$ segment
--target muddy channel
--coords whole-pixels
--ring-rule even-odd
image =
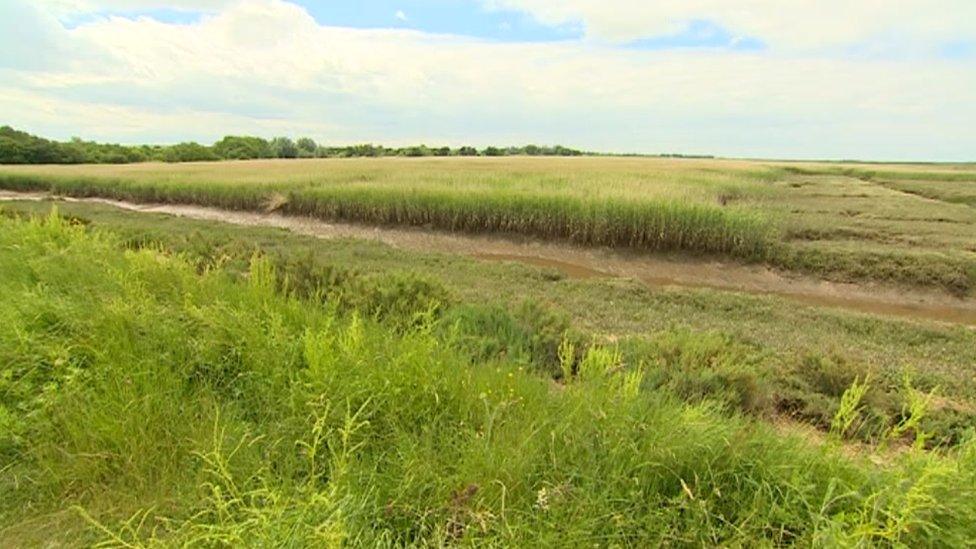
[[[163,204],[142,204],[95,198],[78,199],[59,197],[55,200],[105,204],[131,211],[164,214],[200,220],[216,221],[246,226],[273,227],[323,239],[350,238],[374,240],[404,250],[466,255],[481,261],[519,263],[556,270],[568,278],[585,279],[616,277],[634,279],[652,288],[699,288],[783,297],[804,305],[851,310],[883,316],[930,320],[976,327],[976,299],[963,299],[939,292],[908,291],[904,289],[876,285],[830,282],[811,277],[781,272],[759,265],[748,265],[713,259],[703,260],[598,248],[583,248],[563,243],[493,236],[458,234],[415,228],[394,228],[330,222],[312,218],[266,213],[231,211],[191,205]],[[0,201],[53,199],[46,194],[0,191]]]

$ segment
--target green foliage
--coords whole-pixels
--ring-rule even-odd
[[[140,146],[125,146],[114,144],[101,144],[84,141],[78,138],[74,138],[68,142],[57,142],[34,136],[4,125],[0,130],[0,164],[65,164],[88,163],[126,163],[146,161],[155,157],[156,152],[152,147]]]
[[[510,310],[499,305],[461,305],[451,308],[447,313],[441,325],[448,333],[453,344],[463,349],[477,361],[492,361],[505,360],[528,367],[555,379],[565,377],[566,371],[562,366],[560,351],[566,343],[577,336],[573,334],[566,317],[533,301],[525,301],[520,306]]]
[[[851,385],[841,396],[837,411],[831,423],[830,431],[833,436],[838,437],[842,437],[849,433],[856,422],[860,421],[861,409],[861,403],[870,386],[868,378],[861,382],[857,379]]]
[[[559,360],[561,379],[568,381],[573,377],[575,369],[576,355],[576,346],[570,337],[564,337],[557,351]]]
[[[778,412],[833,432],[836,436],[872,442],[905,441],[929,448],[959,444],[968,437],[976,418],[968,406],[935,397],[936,388],[930,387],[926,392],[913,385],[911,376],[906,371],[889,371],[880,376],[877,369],[838,356],[809,354],[784,367],[770,391],[775,394],[775,406]],[[933,404],[938,400],[943,401],[939,407]]]
[[[355,310],[374,318],[402,327],[415,327],[437,317],[453,300],[442,285],[409,272],[398,272],[378,274],[365,274],[333,266],[320,267],[309,255],[303,257],[279,260],[276,265],[277,287],[285,293],[291,293],[305,299],[321,300],[345,311]]]
[[[913,437],[915,446],[919,448],[924,448],[930,435],[923,430],[923,421],[930,414],[934,397],[934,392],[926,394],[913,387],[910,376],[906,376],[904,382],[904,393],[906,397],[902,412],[902,419],[890,429],[886,436],[887,440],[898,440],[909,435]]]
[[[775,254],[770,254],[769,261],[779,268],[835,277],[839,275],[853,279],[871,279],[908,285],[917,285],[944,289],[963,297],[976,289],[976,261],[966,257],[949,257],[944,253],[897,253],[889,251],[877,252],[865,250],[790,248],[780,247]]]
[[[312,139],[307,137],[303,137],[296,140],[296,145],[300,158],[310,158],[315,157],[318,150],[318,144]]]
[[[270,146],[273,157],[280,158],[297,158],[299,155],[299,149],[293,140],[287,137],[276,137],[270,141]]]
[[[871,376],[874,381],[864,399],[861,421],[847,437],[872,443],[885,440],[891,428],[905,420],[910,398],[903,386],[904,364],[915,364],[914,383],[928,394],[940,385],[944,392],[921,419],[919,431],[926,434],[926,447],[951,447],[963,442],[976,422],[972,401],[973,331],[944,325],[909,323],[800,307],[787,300],[773,300],[716,292],[681,291],[655,292],[614,281],[554,279],[519,265],[491,263],[399,250],[364,241],[323,241],[274,230],[125,212],[101,205],[66,203],[60,205],[75,221],[124,233],[127,247],[170,251],[191,260],[198,272],[218,265],[235,273],[247,272],[250,258],[259,250],[274,261],[281,289],[313,300],[326,295],[325,301],[348,311],[348,297],[364,277],[378,283],[407,271],[418,273],[413,278],[439,287],[441,307],[433,311],[459,317],[455,304],[480,310],[484,303],[494,303],[498,317],[491,330],[479,328],[479,322],[468,322],[476,336],[467,340],[476,355],[483,341],[491,345],[485,360],[526,355],[506,350],[528,348],[527,344],[498,343],[507,339],[513,314],[524,301],[534,301],[573,315],[574,323],[596,333],[639,333],[621,342],[626,373],[636,375],[644,362],[643,386],[670,392],[692,402],[710,401],[757,416],[785,417],[828,431],[843,393],[857,377]],[[574,348],[571,360],[560,361],[556,378],[570,379],[589,339],[570,334]],[[426,323],[427,305],[422,302],[398,317],[376,316],[402,327]],[[48,204],[20,203],[17,211],[49,212]],[[661,342],[670,341],[670,368],[662,370]],[[671,321],[679,317],[691,330],[673,330]],[[895,442],[900,445],[914,440],[914,430]],[[537,369],[553,375],[551,364]]]
[[[186,162],[214,161],[218,159],[217,155],[208,147],[194,142],[185,142],[164,148],[161,155],[161,159],[169,163]]]
[[[964,166],[885,167],[884,178],[867,177],[854,171],[833,174],[805,168],[794,170],[770,162],[718,160],[517,158],[503,161],[375,160],[371,157],[411,154],[445,154],[444,147],[392,149],[374,145],[331,147],[316,144],[315,157],[363,157],[354,162],[277,162],[119,168],[81,166],[70,169],[42,166],[0,166],[0,185],[8,189],[45,190],[73,195],[184,203],[239,209],[292,211],[372,223],[385,222],[452,230],[517,233],[542,238],[560,238],[583,244],[721,254],[843,282],[878,281],[891,285],[946,290],[963,297],[976,291],[975,210],[968,206],[976,174]],[[220,158],[272,157],[269,143],[258,138],[226,138],[212,148]],[[137,153],[149,159],[162,159],[165,149],[160,147],[139,147]],[[490,154],[522,153],[513,148],[495,148]],[[311,142],[298,155],[310,157]],[[468,147],[465,156],[478,152]]]
[[[910,452],[881,468],[849,460],[833,448],[815,448],[744,418],[729,417],[711,406],[682,404],[655,391],[634,391],[642,379],[616,347],[589,346],[571,383],[559,386],[502,358],[487,368],[424,324],[404,330],[282,291],[280,274],[269,259],[252,260],[246,280],[151,250],[123,251],[120,241],[53,218],[43,221],[0,220],[0,323],[0,364],[4,426],[14,424],[17,436],[4,436],[4,473],[0,478],[0,545],[11,546],[64,544],[333,546],[478,545],[502,546],[655,545],[963,545],[976,536],[976,444],[969,440],[953,452]]]
[[[876,379],[870,384],[862,384],[858,380],[871,378],[874,371],[861,363],[849,361],[841,357],[811,354],[797,358],[794,363],[786,365],[777,385],[776,407],[780,413],[807,422],[824,430],[833,430],[837,436],[877,441],[899,410],[900,404],[899,394],[891,389],[885,380]],[[856,410],[841,410],[845,395],[850,406],[852,396],[860,394],[856,404]],[[840,415],[845,419],[851,419],[852,423],[840,431],[836,431],[837,419]],[[858,392],[850,392],[851,387],[856,387]],[[856,411],[856,416],[849,416]]]
[[[267,158],[273,157],[273,151],[270,143],[266,140],[259,137],[245,136],[226,136],[213,145],[214,153],[222,159],[235,160],[241,160]]]
[[[338,300],[343,306],[402,327],[413,327],[424,325],[438,316],[445,306],[450,302],[450,298],[442,286],[408,273],[395,273],[388,275],[363,276],[351,279],[339,291]]]
[[[0,129],[0,164],[123,164],[148,161],[183,162],[277,158],[290,159],[301,158],[403,156],[408,157],[448,156],[478,156],[478,151],[471,147],[462,147],[456,150],[446,147],[430,148],[424,145],[395,148],[369,144],[340,147],[322,147],[310,138],[304,137],[294,141],[288,137],[276,137],[269,141],[256,136],[226,136],[211,146],[190,142],[169,146],[150,145],[128,146],[90,142],[75,138],[68,142],[59,142],[38,137],[3,125]],[[484,156],[503,156],[514,155],[581,156],[583,152],[561,146],[543,147],[529,145],[525,147],[496,148],[491,146],[483,152]]]
[[[763,353],[758,349],[717,333],[696,333],[685,330],[677,330],[662,333],[646,341],[632,341],[628,343],[627,356],[639,357],[646,368],[645,382],[654,388],[663,388],[686,400],[697,402],[707,399],[721,403],[745,412],[759,412],[768,410],[771,384],[767,377]]]

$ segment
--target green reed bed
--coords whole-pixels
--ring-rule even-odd
[[[391,225],[428,226],[440,229],[477,233],[515,233],[546,238],[566,239],[581,244],[653,250],[675,250],[716,253],[752,258],[763,256],[770,244],[769,227],[763,218],[755,214],[699,204],[664,200],[637,201],[616,199],[584,200],[554,195],[495,193],[408,192],[357,188],[327,187],[291,192],[283,209],[287,212],[329,219]]]
[[[81,198],[102,198],[143,203],[155,203],[196,205],[235,210],[261,211],[266,205],[269,197],[281,186],[277,185],[189,184],[165,180],[158,181],[110,177],[49,177],[20,174],[0,174],[0,188],[26,192],[45,192],[57,195]]]
[[[0,398],[0,545],[157,546],[654,546],[658,545],[959,546],[976,537],[976,446],[970,441],[951,452],[910,451],[882,466],[846,457],[835,444],[818,447],[708,405],[681,404],[650,388],[639,365],[623,365],[616,349],[594,346],[575,358],[571,348],[559,355],[576,363],[560,385],[505,359],[475,360],[441,332],[440,321],[431,311],[406,312],[414,327],[393,329],[386,319],[369,319],[282,291],[270,262],[256,257],[245,281],[216,268],[201,272],[183,259],[153,251],[124,252],[115,236],[87,232],[53,216],[45,221],[0,220]]]
[[[0,188],[27,191],[42,191],[78,197],[100,197],[139,202],[179,203],[242,210],[261,211],[273,206],[288,214],[306,215],[323,219],[398,226],[418,226],[474,233],[514,233],[545,238],[565,239],[576,243],[657,251],[681,251],[723,254],[746,259],[762,259],[768,255],[773,244],[771,223],[757,212],[696,202],[661,198],[587,198],[532,192],[504,191],[472,191],[454,192],[435,189],[401,189],[348,184],[315,185],[294,183],[242,184],[215,182],[188,184],[181,182],[83,177],[49,177],[21,174],[0,174]]]

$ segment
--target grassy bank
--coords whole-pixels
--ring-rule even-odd
[[[370,314],[405,307],[389,297],[399,292],[437,297],[438,302],[452,304],[447,314],[474,334],[463,338],[464,345],[485,360],[505,355],[513,360],[533,359],[544,374],[558,377],[560,334],[571,327],[581,348],[591,341],[616,341],[627,364],[644,363],[653,386],[693,403],[706,399],[752,416],[828,429],[846,390],[856,379],[871,379],[860,422],[846,434],[848,438],[874,442],[884,439],[893,427],[906,419],[913,400],[922,395],[931,402],[920,423],[928,446],[955,446],[976,423],[976,379],[971,372],[976,359],[976,332],[960,326],[890,319],[806,306],[787,299],[697,289],[656,289],[621,279],[568,280],[556,271],[516,264],[490,263],[446,254],[401,250],[363,240],[321,240],[278,230],[131,212],[99,204],[61,203],[62,214],[94,230],[108,230],[119,235],[127,247],[179,253],[202,270],[217,265],[231,273],[246,274],[251,257],[258,252],[271,259],[280,273],[307,294],[325,287],[333,300],[349,301]],[[49,215],[51,203],[4,203],[7,215]],[[414,307],[418,299],[404,302]]]
[[[647,369],[622,362],[614,347],[595,346],[576,354],[563,347],[564,376],[559,384],[539,374],[535,358],[477,358],[462,321],[437,305],[443,297],[412,284],[390,284],[374,289],[345,284],[343,293],[362,297],[337,300],[280,275],[267,259],[252,259],[243,280],[213,267],[202,272],[186,259],[149,250],[123,252],[120,240],[54,219],[38,222],[0,219],[0,319],[7,328],[0,335],[3,370],[0,503],[0,536],[8,546],[49,542],[131,544],[373,545],[430,544],[568,545],[729,544],[959,544],[973,538],[976,452],[970,442],[951,452],[907,452],[882,468],[842,456],[834,446],[815,447],[709,405],[683,405],[656,388]]]

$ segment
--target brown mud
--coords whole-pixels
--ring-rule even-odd
[[[81,199],[57,197],[56,200],[105,204],[131,211],[165,214],[201,220],[216,221],[246,226],[276,227],[304,235],[326,239],[349,238],[375,240],[401,249],[466,255],[484,261],[514,262],[554,270],[569,278],[627,278],[636,280],[654,288],[698,288],[782,297],[809,306],[851,310],[881,316],[926,320],[976,326],[976,299],[965,299],[934,291],[929,292],[871,284],[838,283],[774,270],[767,267],[714,259],[703,259],[595,248],[582,248],[563,243],[506,237],[458,234],[415,228],[394,228],[330,222],[317,219],[268,213],[233,211],[190,205],[166,204],[140,204],[96,198]],[[0,191],[0,201],[53,199],[46,194]]]

